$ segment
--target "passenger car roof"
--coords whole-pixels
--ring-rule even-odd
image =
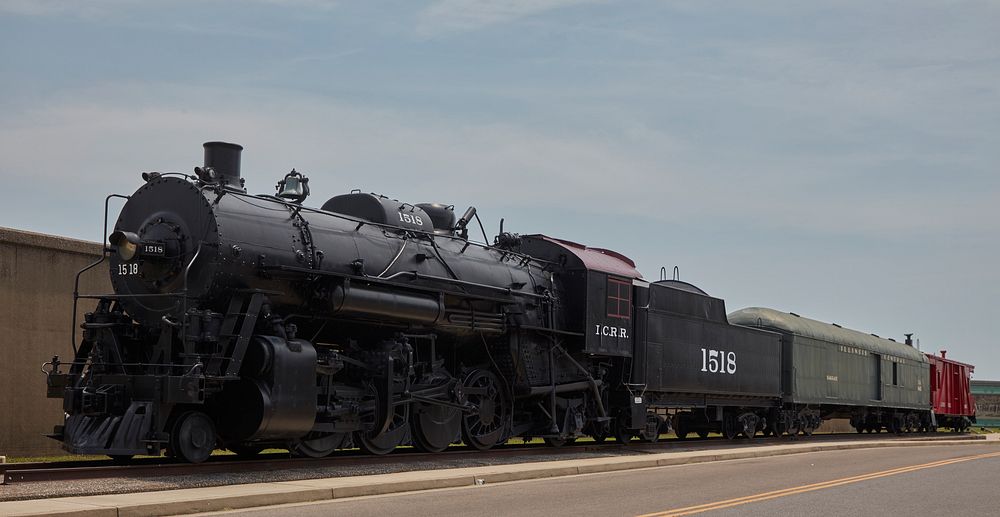
[[[922,352],[911,346],[854,330],[788,313],[766,308],[752,307],[736,311],[728,315],[729,323],[744,326],[762,328],[849,346],[857,347],[875,353],[909,359],[919,362],[927,362],[927,359]]]

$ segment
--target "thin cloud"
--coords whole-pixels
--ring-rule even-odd
[[[71,0],[0,0],[0,12],[5,12],[17,15],[36,16],[71,15],[86,18],[91,18],[105,15],[125,7],[141,5],[141,0],[89,0],[85,1]]]
[[[423,10],[418,17],[417,33],[421,36],[429,37],[452,33],[468,32],[491,26],[496,25],[566,7],[596,3],[601,0],[438,0]]]
[[[138,0],[0,0],[0,12],[4,12],[17,15],[34,16],[68,15],[83,18],[98,18],[119,13],[124,10],[135,8],[147,7],[151,3]],[[194,8],[205,1],[226,2],[234,4],[252,2],[277,6],[326,10],[334,9],[341,4],[341,0],[242,0],[238,2],[231,0],[182,0],[174,3],[179,4],[187,3]]]
[[[31,170],[33,177],[83,189],[86,184],[120,185],[128,173],[157,168],[185,170],[194,164],[179,158],[198,155],[197,147],[203,140],[232,139],[247,146],[247,172],[261,190],[275,180],[272,176],[290,167],[334,175],[336,182],[314,179],[315,191],[331,194],[354,187],[384,190],[388,195],[443,196],[442,201],[502,199],[507,206],[538,207],[681,225],[696,217],[704,223],[742,221],[763,231],[905,238],[932,233],[997,232],[1000,224],[993,215],[997,189],[935,195],[933,209],[907,210],[912,193],[905,189],[881,192],[864,177],[849,177],[840,170],[847,162],[817,165],[792,157],[744,164],[737,170],[724,170],[697,157],[703,149],[668,132],[638,126],[623,128],[627,141],[510,123],[475,123],[430,119],[427,113],[350,105],[320,96],[279,97],[263,93],[224,100],[226,89],[137,84],[109,86],[81,95],[90,102],[67,99],[19,113],[0,128],[0,169],[13,177]],[[36,142],[62,142],[61,152],[41,155],[34,151]],[[93,169],[93,174],[62,177],[81,164]],[[410,180],[415,177],[435,177],[434,185]],[[343,178],[365,178],[348,185]],[[855,159],[882,161],[885,157]]]

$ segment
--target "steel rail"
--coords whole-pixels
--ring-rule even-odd
[[[127,477],[136,478],[239,472],[252,472],[345,466],[397,464],[456,459],[468,456],[477,459],[505,457],[573,454],[583,452],[629,451],[638,454],[654,454],[676,449],[684,451],[720,448],[747,448],[760,445],[794,441],[794,437],[757,437],[752,440],[727,440],[721,437],[664,440],[654,443],[634,441],[629,444],[586,442],[555,447],[544,444],[506,444],[487,451],[480,451],[467,446],[455,447],[440,453],[423,453],[407,447],[386,455],[369,455],[356,450],[341,451],[324,458],[289,457],[286,453],[271,453],[248,459],[233,455],[214,456],[202,464],[177,463],[173,458],[140,458],[127,465],[114,464],[114,460],[20,463],[0,463],[0,484]],[[975,435],[946,433],[927,434],[911,433],[898,435],[888,434],[875,434],[882,440],[974,439]],[[810,441],[824,441],[845,438],[852,441],[874,439],[872,434],[834,433],[809,437]]]

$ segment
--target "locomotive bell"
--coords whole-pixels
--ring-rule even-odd
[[[300,203],[306,199],[309,195],[308,178],[294,169],[289,173],[276,185],[277,197],[288,200],[294,203]]]

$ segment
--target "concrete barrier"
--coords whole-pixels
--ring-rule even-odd
[[[62,421],[61,400],[46,398],[45,376],[40,372],[41,364],[58,354],[64,362],[72,360],[71,329],[74,279],[78,271],[96,260],[101,255],[101,244],[0,227],[0,453],[9,456],[48,455],[59,452],[58,443],[44,436]],[[111,291],[109,269],[98,267],[81,276],[80,293],[107,293]],[[78,311],[78,318],[93,308],[93,301],[83,300]]]

